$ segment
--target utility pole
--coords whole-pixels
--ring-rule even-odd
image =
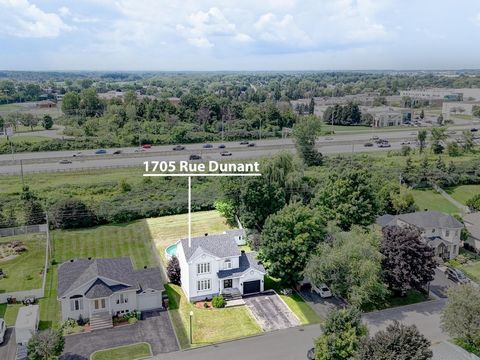
[[[23,161],[24,160],[20,159],[20,164],[21,176],[22,186],[22,190],[25,186],[24,176],[23,169]]]

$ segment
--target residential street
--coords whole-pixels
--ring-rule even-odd
[[[268,360],[295,360],[306,359],[307,350],[313,346],[313,341],[320,333],[319,325],[311,325],[270,332],[250,338],[200,348],[191,350],[160,355],[154,358],[165,360],[210,360],[214,358],[227,358],[231,360],[242,360],[246,358]],[[363,317],[372,333],[386,327],[390,321],[395,319],[408,324],[416,324],[422,333],[435,343],[448,339],[448,335],[442,332],[440,325],[440,312],[445,303],[445,299],[441,299],[370,313]]]

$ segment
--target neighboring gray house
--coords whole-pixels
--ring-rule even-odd
[[[186,239],[180,240],[177,244],[176,256],[179,260],[181,271],[181,286],[189,301],[202,300],[220,294],[234,297],[247,294],[262,292],[264,288],[264,280],[265,270],[263,266],[256,258],[256,253],[246,253],[240,250],[237,244],[239,234],[226,232],[218,235],[208,235],[191,238],[191,243]]]
[[[463,215],[464,224],[465,222],[465,227],[469,233],[469,238],[464,242],[473,248],[478,252],[480,252],[480,211],[475,213],[471,213]]]
[[[413,225],[421,230],[423,239],[431,246],[435,249],[436,256],[444,260],[454,259],[458,254],[461,243],[460,237],[463,224],[450,215],[434,211],[425,211],[396,215],[384,215],[377,218],[376,223],[382,227],[396,225],[400,226]]]
[[[89,319],[93,330],[112,326],[112,316],[125,314],[131,311],[138,310],[142,311],[162,308],[162,293],[164,288],[159,267],[139,270],[134,270],[129,256],[120,258],[100,259],[77,259],[68,261],[60,265],[58,269],[58,299],[61,303],[62,320],[84,318]]]

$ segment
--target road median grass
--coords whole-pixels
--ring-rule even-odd
[[[152,356],[150,344],[144,342],[107,349],[97,351],[92,354],[90,358],[92,360],[136,360],[148,358]]]

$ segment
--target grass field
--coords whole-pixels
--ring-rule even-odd
[[[453,188],[446,189],[447,193],[448,193],[456,200],[465,205],[467,200],[477,194],[480,194],[480,185],[462,185],[457,187]]]
[[[0,243],[6,244],[13,241],[21,241],[27,247],[27,251],[10,260],[4,261],[0,261],[0,268],[8,275],[0,280],[0,292],[28,290],[40,288],[42,284],[42,277],[45,261],[45,252],[46,240],[45,235],[40,235],[26,235],[7,237],[2,237]]]
[[[460,209],[459,209],[447,200],[441,195],[433,190],[429,189],[412,190],[416,205],[418,206],[419,210],[425,210],[425,209],[437,211],[450,214],[460,213]]]
[[[19,105],[15,104],[1,104],[0,107],[0,112],[5,111],[9,111],[22,109],[23,108]]]
[[[14,144],[27,143],[25,142],[32,143],[36,143],[44,141],[49,139],[48,137],[38,136],[34,135],[34,136],[15,136],[11,138],[12,143]],[[7,139],[5,137],[1,137],[0,140],[0,144],[5,143],[7,143]]]
[[[169,310],[172,320],[181,348],[186,348],[190,347],[189,340],[189,313],[193,310],[193,346],[197,346],[249,336],[257,334],[261,332],[260,326],[252,316],[245,306],[220,309],[200,309],[192,305],[185,297],[182,290],[179,286],[169,284],[165,286],[169,299]]]
[[[165,248],[180,239],[188,236],[188,214],[182,214],[178,215],[147,219],[145,220],[148,226],[150,233],[162,259],[165,260]],[[192,236],[199,236],[206,233],[213,234],[218,234],[232,227],[226,224],[225,219],[216,211],[204,211],[202,212],[196,212],[192,213]]]
[[[135,343],[137,344],[128,345],[109,349],[101,350],[94,352],[91,357],[91,360],[135,360],[147,358],[152,356],[151,346],[147,343]]]

